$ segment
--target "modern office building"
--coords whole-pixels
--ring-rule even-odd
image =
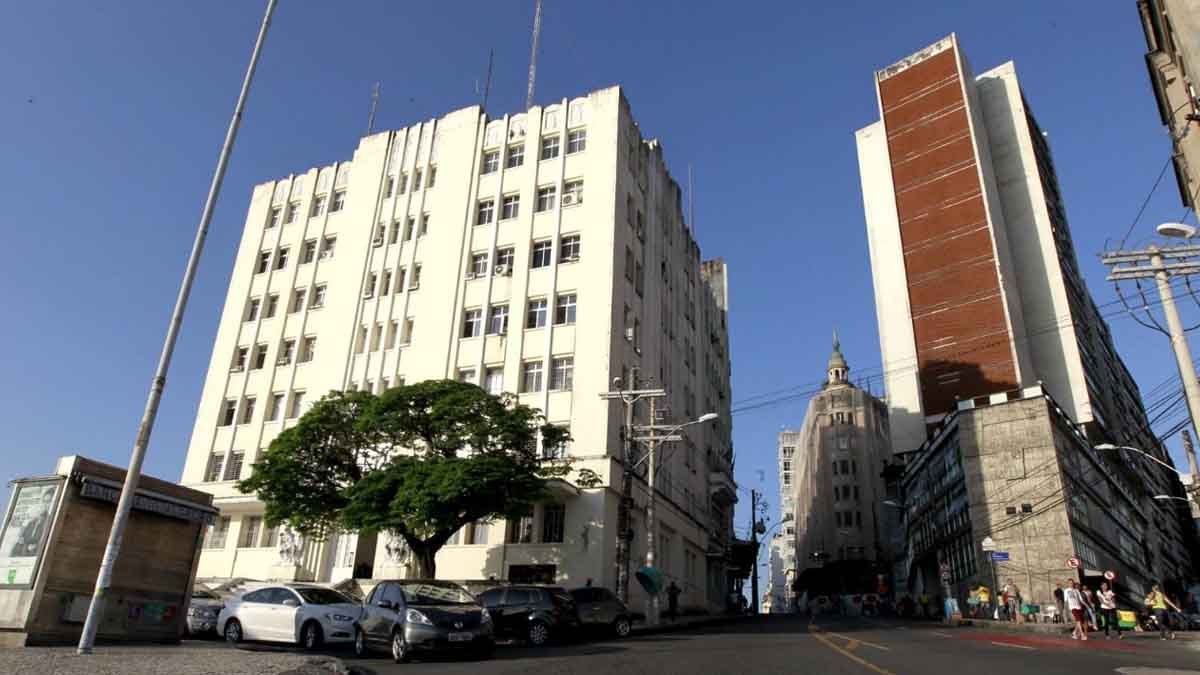
[[[1195,208],[1200,197],[1200,0],[1138,0],[1138,7],[1148,47],[1145,58],[1161,121],[1170,134],[1175,177],[1181,200],[1185,206]]]
[[[213,493],[221,515],[210,530],[199,565],[199,577],[336,580],[362,575],[402,577],[411,571],[402,547],[385,535],[340,534],[325,542],[299,541],[289,532],[263,529],[263,503],[236,490],[235,481],[248,475],[258,453],[330,390],[372,390],[445,377],[475,383],[493,393],[509,392],[544,412],[549,422],[569,427],[574,440],[565,452],[604,481],[594,489],[568,484],[521,522],[489,522],[465,528],[437,556],[438,575],[451,579],[502,579],[613,586],[624,410],[600,397],[617,376],[629,383],[632,370],[666,390],[667,422],[718,412],[718,422],[690,427],[658,471],[658,566],[682,588],[682,605],[723,608],[729,586],[727,571],[736,488],[732,476],[727,274],[722,260],[704,261],[684,217],[680,186],[669,176],[660,142],[644,138],[619,87],[497,118],[474,105],[432,120],[362,138],[352,158],[258,185],[253,191],[183,473],[183,484]],[[644,557],[644,480],[635,487],[634,561]],[[650,424],[648,411],[638,406],[637,424]]]

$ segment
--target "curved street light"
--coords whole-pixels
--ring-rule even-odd
[[[1168,469],[1179,476],[1181,481],[1186,485],[1191,483],[1191,478],[1190,474],[1183,473],[1171,465],[1145,451],[1135,447],[1129,446],[1119,446],[1111,444],[1102,444],[1094,446],[1096,450],[1122,450],[1136,453]]]

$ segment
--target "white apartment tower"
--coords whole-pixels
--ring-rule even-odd
[[[375,578],[405,576],[411,568],[387,538],[343,534],[324,542],[299,542],[263,527],[261,502],[236,490],[235,481],[248,475],[258,453],[329,390],[372,390],[430,379],[452,378],[475,383],[491,392],[513,392],[556,424],[570,427],[575,466],[595,470],[605,484],[589,490],[567,485],[520,523],[492,522],[465,528],[438,554],[438,576],[456,580],[504,579],[613,586],[623,410],[597,395],[635,367],[667,389],[670,419],[687,420],[709,411],[721,414],[718,423],[693,426],[659,472],[659,567],[683,589],[682,604],[714,609],[724,602],[735,487],[732,478],[726,272],[722,260],[703,262],[681,209],[681,190],[668,173],[659,142],[643,139],[620,88],[613,87],[493,120],[477,105],[423,123],[362,138],[352,159],[256,186],[252,196],[183,473],[183,484],[211,492],[221,513],[206,539],[198,576],[338,581],[367,568]],[[645,529],[634,540],[634,561],[644,558]],[[645,506],[645,482],[635,488],[636,505]],[[644,527],[644,513],[637,511],[634,527]]]

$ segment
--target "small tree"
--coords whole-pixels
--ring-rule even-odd
[[[365,392],[332,392],[309,409],[296,426],[282,432],[255,465],[251,476],[237,484],[242,493],[256,492],[266,506],[265,519],[270,526],[285,522],[307,537],[321,540],[338,529],[387,532],[402,538],[412,550],[420,577],[436,576],[435,555],[454,533],[470,522],[521,516],[546,496],[547,480],[567,476],[570,462],[541,460],[536,449],[539,435],[545,447],[559,447],[569,439],[566,430],[547,424],[538,410],[517,403],[513,395],[494,396],[471,384],[441,379],[390,389],[377,397]],[[594,482],[590,472],[582,482]]]

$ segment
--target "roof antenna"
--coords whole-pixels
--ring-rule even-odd
[[[380,82],[376,81],[373,85],[367,130],[367,136],[371,135],[373,132],[380,92]]]
[[[486,111],[490,90],[493,69],[494,57],[494,48],[489,50],[489,61],[484,85],[482,93],[482,100],[481,107]]]
[[[526,110],[533,107],[534,94],[535,88],[537,55],[539,47],[541,25],[542,9],[542,0],[536,0],[535,5],[535,13],[532,40],[532,45],[528,78],[528,82],[526,102]]]

